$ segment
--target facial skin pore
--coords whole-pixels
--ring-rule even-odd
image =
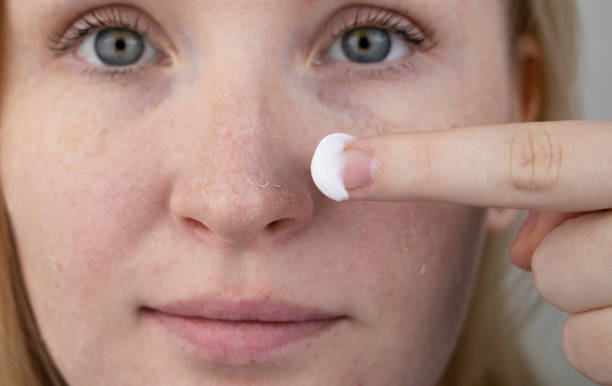
[[[58,367],[71,385],[203,385],[434,385],[444,369],[458,338],[471,294],[486,229],[486,209],[459,206],[440,202],[332,202],[316,190],[309,173],[310,158],[319,139],[333,132],[345,132],[358,137],[393,132],[429,130],[513,121],[517,115],[502,2],[483,0],[403,0],[397,14],[432,31],[436,45],[427,51],[415,48],[398,71],[388,70],[378,77],[354,62],[315,63],[314,57],[334,43],[327,30],[340,28],[339,14],[349,15],[360,7],[347,1],[222,0],[129,0],[124,3],[147,17],[152,41],[166,58],[129,75],[104,76],[90,70],[95,66],[69,52],[57,55],[45,45],[53,34],[63,32],[81,13],[113,4],[99,0],[8,0],[8,84],[2,95],[1,146],[1,178],[27,288],[41,332]],[[235,366],[205,361],[158,326],[142,318],[141,308],[206,294],[237,300],[263,296],[348,315],[343,322],[303,343],[279,360]],[[373,0],[364,4],[377,10],[386,4]]]

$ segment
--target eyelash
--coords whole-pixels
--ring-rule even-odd
[[[413,23],[405,21],[397,13],[397,7],[385,7],[375,10],[369,9],[364,21],[360,19],[362,10],[357,9],[355,17],[351,25],[347,25],[345,21],[340,30],[335,32],[331,31],[331,36],[334,40],[341,36],[345,33],[353,29],[367,27],[376,27],[390,31],[399,35],[408,42],[420,46],[427,42],[430,31],[426,28],[420,29]],[[433,44],[426,48],[428,49],[432,48]],[[403,27],[401,23],[406,23]]]
[[[59,56],[69,51],[83,39],[91,34],[107,28],[124,28],[137,32],[144,38],[150,41],[149,32],[149,25],[143,25],[139,22],[143,16],[135,9],[135,20],[129,21],[124,18],[120,7],[109,7],[92,11],[82,16],[63,33],[53,36],[50,40],[49,48]],[[408,43],[414,45],[424,52],[431,49],[436,45],[428,28],[418,27],[413,23],[406,20],[398,14],[398,6],[383,6],[379,8],[368,8],[367,14],[362,19],[363,9],[357,9],[352,23],[343,22],[339,30],[330,32],[333,41],[349,31],[357,28],[370,27],[380,28],[398,35]],[[94,77],[98,75],[110,77],[130,75],[137,71],[144,70],[145,65],[132,65],[124,67],[108,68],[102,67],[98,68],[89,66],[83,72]],[[368,70],[371,77],[381,77],[383,72],[391,72],[396,73],[400,71],[395,64],[388,64],[385,69],[375,68]],[[409,64],[404,63],[400,65],[412,69]]]

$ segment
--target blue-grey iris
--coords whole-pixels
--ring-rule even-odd
[[[363,63],[370,63],[383,61],[387,56],[391,49],[391,38],[388,32],[378,28],[368,27],[363,27],[351,30],[344,34],[342,41],[342,47],[345,55],[353,61]]]
[[[95,40],[95,46],[96,54],[103,63],[113,66],[124,66],[136,63],[142,56],[145,50],[145,44],[141,35],[136,32],[122,28],[109,28],[99,32]]]

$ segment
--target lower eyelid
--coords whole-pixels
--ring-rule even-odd
[[[323,61],[319,63],[313,62],[312,67],[317,75],[323,77],[335,78],[342,77],[362,81],[390,81],[408,79],[414,79],[413,77],[418,75],[421,68],[427,64],[424,56],[416,50],[414,53],[402,59],[397,59],[393,61],[373,64],[362,64],[346,61]]]

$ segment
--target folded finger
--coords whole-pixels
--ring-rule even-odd
[[[557,308],[569,313],[583,312],[612,305],[612,246],[612,210],[592,213],[566,220],[559,226],[550,232],[542,240],[535,250],[531,265],[535,286],[545,299]]]
[[[561,224],[566,220],[577,217],[590,212],[562,212],[539,210],[534,211],[530,211],[529,215],[525,220],[518,231],[510,248],[509,257],[513,264],[518,267],[525,270],[531,270],[531,262],[534,251],[546,235]]]
[[[562,339],[565,355],[568,361],[577,371],[599,384],[612,385],[612,307],[571,315],[567,318],[562,333]]]

